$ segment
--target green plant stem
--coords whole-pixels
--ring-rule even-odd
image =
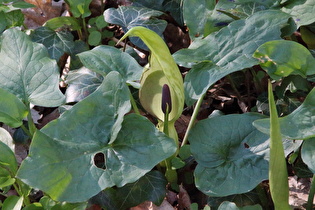
[[[27,121],[28,119],[28,128],[30,136],[32,138],[36,130],[36,127],[33,121],[31,114],[31,109],[29,108],[30,106],[31,105],[27,104],[28,110]],[[23,130],[23,127],[22,128]]]
[[[307,204],[306,210],[312,210],[313,208],[313,203],[315,191],[315,175],[314,173],[312,180],[309,194]]]
[[[84,41],[85,39],[87,43],[88,37],[88,35],[86,23],[86,19],[84,18],[82,18],[82,23],[84,35]]]
[[[25,206],[30,205],[31,203],[29,199],[28,195],[23,194],[22,189],[21,191],[20,186],[19,184],[15,184],[19,182],[18,181],[17,179],[16,183],[13,184],[13,186],[16,191],[20,197],[23,197],[23,202]]]
[[[32,138],[32,135],[28,129],[22,124],[21,127],[24,132],[30,137],[28,138]]]
[[[188,143],[188,137],[189,133],[193,126],[195,122],[199,111],[202,103],[203,101],[203,99],[206,94],[205,92],[198,100],[196,104],[195,108],[192,115],[188,126],[184,137],[182,142],[181,147]]]
[[[133,97],[131,92],[129,90],[130,100],[131,104],[133,109],[136,114],[140,115],[140,112],[138,108],[135,99],[134,101],[134,97]]]

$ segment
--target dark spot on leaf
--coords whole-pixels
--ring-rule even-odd
[[[244,143],[244,147],[247,148],[249,148],[249,145],[246,143]]]
[[[94,163],[96,167],[100,168],[105,170],[106,169],[105,160],[105,155],[102,153],[97,153],[96,155],[95,153],[94,159]]]
[[[226,22],[219,22],[215,24],[216,27],[227,26],[229,24]]]

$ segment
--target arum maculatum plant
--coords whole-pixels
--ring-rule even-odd
[[[164,132],[178,144],[178,138],[174,123],[181,115],[184,105],[184,89],[182,76],[167,46],[163,40],[159,35],[147,28],[138,26],[129,30],[120,40],[121,41],[130,36],[134,37],[134,36],[138,37],[146,44],[150,51],[149,63],[144,69],[140,82],[139,98],[140,102],[144,109],[158,120],[158,124],[157,126],[160,131]],[[170,172],[174,175],[169,165],[166,160],[167,173]]]

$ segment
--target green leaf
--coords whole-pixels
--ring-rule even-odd
[[[276,2],[273,0],[232,0],[209,1],[201,0],[185,0],[183,5],[184,13],[184,18],[186,23],[189,28],[190,36],[193,41],[198,36],[204,37],[226,26],[235,20],[240,19],[244,19],[250,16],[259,11],[266,10],[270,8]],[[195,8],[197,9],[192,10],[191,8]],[[199,5],[198,7],[195,5]]]
[[[2,208],[2,210],[20,210],[22,208],[23,202],[23,197],[19,197],[14,195],[13,196],[9,196],[8,199],[7,197],[3,203]]]
[[[14,176],[17,171],[17,162],[14,154],[11,147],[8,146],[11,146],[6,144],[11,143],[12,145],[12,141],[13,141],[11,136],[5,129],[1,128],[0,129],[0,155],[1,153],[0,160],[0,173],[1,175],[5,174]]]
[[[100,45],[99,44],[101,41],[102,34],[98,31],[94,31],[90,33],[88,39],[88,41],[89,45],[94,46]]]
[[[63,16],[59,17],[58,17],[50,19],[46,22],[44,26],[52,30],[55,30],[60,28],[67,27],[68,29],[68,27],[72,30],[80,30],[82,27],[77,19],[73,17]]]
[[[137,181],[133,183],[127,184],[120,188],[109,188],[103,191],[99,194],[91,199],[91,202],[95,203],[101,206],[106,209],[113,209],[122,210],[127,209],[131,207],[136,206],[145,201],[152,201],[156,205],[160,205],[164,199],[166,194],[166,188],[167,182],[164,176],[161,172],[157,171],[151,171],[142,177]]]
[[[315,165],[314,161],[315,155],[314,150],[315,152],[315,138],[312,138],[305,140],[302,146],[301,152],[301,156],[303,161],[314,174],[315,174]]]
[[[66,0],[66,3],[70,6],[70,10],[74,17],[78,18],[79,17],[85,18],[90,16],[91,14],[91,10],[90,12],[89,6],[92,1],[93,0]]]
[[[270,77],[276,80],[289,75],[299,75],[303,77],[310,75],[315,74],[315,60],[309,50],[302,45],[296,42],[292,41],[278,40],[270,41],[263,44],[256,50],[253,56],[258,59],[262,68],[268,73]]]
[[[209,17],[214,12],[213,10],[215,6],[216,2],[213,0],[208,1],[204,0],[184,0],[183,3],[183,12],[184,20],[189,29],[189,33],[191,40],[194,40],[195,38],[200,36],[203,37],[204,35],[205,26]]]
[[[210,208],[218,209],[218,208],[223,201],[229,201],[234,203],[238,206],[241,206],[254,205],[260,202],[261,202],[258,194],[255,189],[251,191],[243,194],[237,194],[228,196],[220,197],[215,197],[209,196],[207,202],[208,205],[212,207]]]
[[[61,202],[57,202],[53,200],[47,196],[43,196],[40,200],[39,203],[42,207],[43,210],[86,210],[87,208],[87,202],[81,203],[73,203]],[[32,210],[31,208],[30,210]]]
[[[40,131],[36,132],[32,142],[29,157],[23,161],[17,176],[28,185],[38,188],[49,194],[52,199],[60,201],[79,202],[85,201],[102,190],[115,185],[120,187],[128,183],[134,182],[153,168],[158,163],[173,154],[177,150],[174,141],[158,131],[150,121],[143,117],[135,114],[127,115],[122,123],[124,115],[130,110],[129,91],[123,78],[116,72],[111,72],[105,77],[101,86],[93,93],[67,111],[58,119],[49,123]],[[97,167],[94,159],[97,154],[103,155],[105,168]]]
[[[66,102],[68,103],[73,102],[77,102],[82,100],[96,90],[101,84],[103,80],[103,76],[100,75],[84,67],[81,68],[77,70],[74,70],[69,72],[66,78],[66,82],[68,86],[65,94],[66,96]]]
[[[22,120],[26,117],[28,113],[28,109],[27,108],[16,96],[9,92],[1,88],[0,89],[0,98],[3,100],[0,100],[0,122],[2,122],[14,128],[22,125]]]
[[[259,204],[251,206],[238,207],[235,203],[227,201],[225,201],[219,206],[218,210],[262,210],[262,208]]]
[[[48,50],[48,52],[51,58],[56,60],[59,61],[59,59],[64,53],[73,54],[73,50],[75,46],[73,39],[73,35],[68,31],[55,31],[46,27],[40,27],[36,29],[35,29],[30,36],[32,40],[32,41],[43,44]]]
[[[156,10],[159,10],[170,14],[178,24],[182,26],[183,25],[182,8],[182,4],[181,0],[133,0],[133,4],[132,5],[136,7],[144,7]]]
[[[15,29],[9,29],[2,34],[1,41],[0,64],[0,87],[7,90],[18,97],[24,103],[30,103],[41,106],[52,107],[61,105],[64,101],[64,96],[59,89],[59,74],[58,67],[55,61],[48,58],[48,54],[46,49],[43,45],[31,42],[28,36],[22,32]]]
[[[129,83],[139,80],[142,72],[142,68],[136,61],[136,60],[126,53],[121,51],[114,47],[102,45],[94,48],[95,49],[78,54],[78,56],[84,65],[86,67],[91,70],[96,72],[104,76],[110,72],[115,71],[119,72],[124,79]]]
[[[289,205],[289,194],[288,179],[287,181],[288,176],[284,151],[282,141],[280,126],[272,89],[272,85],[269,81],[268,86],[268,95],[270,114],[270,150],[269,173],[269,179],[270,191],[272,199],[276,209],[291,209]]]
[[[7,24],[5,14],[3,11],[0,11],[0,34],[7,28]]]
[[[161,36],[166,27],[167,23],[166,21],[154,18],[154,17],[161,16],[163,13],[159,11],[146,8],[137,7],[129,6],[128,7],[124,6],[121,6],[116,9],[112,8],[107,9],[104,13],[105,21],[109,23],[114,24],[120,25],[125,33],[134,27],[138,26],[142,26],[148,28],[156,33]],[[148,49],[139,38],[130,38],[130,41],[139,47],[143,49]]]
[[[15,8],[23,9],[35,7],[35,5],[29,3],[24,1],[19,1],[15,2],[11,5]]]
[[[281,10],[289,14],[294,17],[294,20],[298,27],[302,26],[303,25],[308,25],[314,23],[315,21],[314,12],[315,14],[315,2],[312,0],[295,0],[293,1],[289,1],[285,3]]]
[[[307,96],[301,106],[300,106],[290,114],[284,117],[279,118],[279,121],[281,129],[281,133],[284,138],[293,139],[305,139],[315,137],[315,123],[314,119],[315,113],[315,87]],[[254,122],[254,126],[262,132],[269,133],[270,128],[270,124],[268,119],[264,119],[262,120],[258,120]]]
[[[12,185],[15,181],[15,178],[14,178],[18,168],[16,159],[12,149],[14,149],[14,148],[12,144],[13,141],[11,135],[4,129],[0,127],[0,178],[0,188],[1,188]]]
[[[260,132],[252,126],[252,122],[263,117],[257,114],[230,115],[215,117],[200,121],[192,129],[188,139],[191,145],[191,151],[198,164],[195,170],[195,181],[197,188],[207,195],[214,196],[225,196],[247,192],[253,189],[263,180],[268,178],[268,136]]]
[[[20,11],[22,10],[14,10],[12,11],[11,11],[5,14],[6,22],[7,24],[7,28],[15,27],[20,26],[22,26],[24,22],[24,14]]]
[[[238,20],[233,22],[216,33],[211,34],[205,38],[196,40],[192,43],[188,49],[183,49],[176,52],[173,56],[179,65],[192,68],[186,76],[185,79],[185,97],[187,105],[191,105],[206,92],[210,86],[220,79],[229,74],[252,66],[258,64],[258,61],[251,56],[259,46],[267,41],[280,39],[281,32],[281,28],[288,23],[289,15],[275,10],[267,10],[258,12],[244,20]]]

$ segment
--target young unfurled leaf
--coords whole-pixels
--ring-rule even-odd
[[[289,190],[287,176],[288,178],[286,163],[282,141],[279,119],[278,119],[271,83],[269,83],[268,88],[268,95],[270,114],[270,149],[269,172],[269,176],[270,190],[273,201],[276,209],[291,209],[289,205]]]

